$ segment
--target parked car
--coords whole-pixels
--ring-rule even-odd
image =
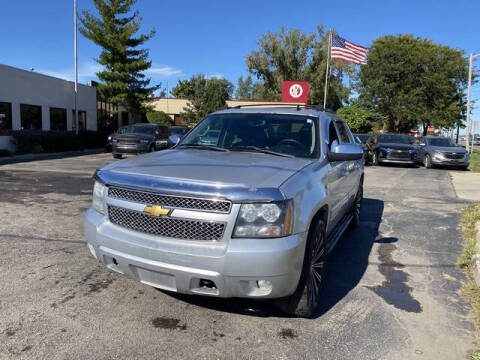
[[[382,163],[394,163],[415,165],[417,160],[417,153],[412,143],[412,138],[406,135],[394,134],[378,134],[370,138],[367,142],[369,157],[373,165],[378,165]]]
[[[96,172],[92,206],[85,215],[84,232],[92,255],[110,269],[155,287],[180,293],[228,298],[237,297],[261,299],[274,298],[278,306],[288,313],[308,317],[312,315],[319,303],[325,276],[327,256],[347,228],[358,225],[362,201],[364,172],[362,162],[363,151],[356,143],[347,125],[333,113],[310,109],[249,107],[221,110],[209,115],[173,148],[160,153],[147,154],[113,163]],[[217,135],[214,143],[212,130]]]
[[[455,143],[452,139],[447,137],[426,136],[421,138],[418,150],[418,161],[423,164],[426,168],[431,168],[435,166],[451,166],[462,169],[467,169],[469,165],[470,159],[468,151],[463,147]]]
[[[105,149],[109,152],[112,151],[112,144],[113,140],[118,134],[122,134],[126,131],[127,127],[125,126],[120,128],[117,131],[107,136],[107,140]]]
[[[112,139],[112,153],[114,158],[122,158],[123,154],[137,154],[147,152],[151,152],[166,148],[167,146],[167,141],[169,134],[168,127],[164,125],[148,124],[140,123],[142,124],[137,124],[126,127],[124,133],[115,135]]]
[[[366,134],[357,134],[353,134],[357,144],[359,144],[362,148],[364,152],[363,162],[365,164],[363,165],[367,164],[368,160],[368,147],[367,149],[366,143],[370,137],[370,135]]]

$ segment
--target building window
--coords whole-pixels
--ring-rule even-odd
[[[42,130],[42,111],[41,106],[21,104],[20,106],[21,120],[21,128],[25,130]]]
[[[66,131],[67,129],[67,113],[66,109],[60,108],[50,108],[50,130],[57,131]]]
[[[12,110],[11,103],[4,102],[0,102],[0,130],[8,130],[12,129],[12,116],[11,114]]]
[[[86,130],[86,111],[79,110],[78,112],[79,118],[79,130],[82,131]],[[72,110],[72,130],[76,130],[76,121],[75,112],[76,111]]]

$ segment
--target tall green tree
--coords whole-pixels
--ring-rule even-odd
[[[465,88],[467,84],[468,68],[468,63],[463,51],[436,44],[429,40],[415,37],[411,35],[381,36],[373,44],[369,51],[367,64],[361,67],[358,78],[357,87],[360,101],[364,103],[370,103],[377,112],[384,116],[384,130],[392,132],[406,132],[422,124],[425,134],[428,125],[444,128],[452,128],[461,123],[466,113],[465,102]]]
[[[79,29],[82,35],[89,39],[102,48],[99,58],[97,62],[105,68],[96,74],[101,82],[97,88],[101,94],[107,101],[122,105],[135,115],[146,111],[145,103],[159,86],[150,86],[151,80],[144,74],[151,66],[148,49],[138,48],[154,36],[156,30],[152,29],[148,34],[137,34],[140,29],[140,23],[141,19],[138,11],[133,11],[132,7],[137,0],[94,0],[94,5],[99,15],[84,10],[80,19],[83,26]]]
[[[226,101],[232,97],[234,87],[228,80],[213,78],[208,79],[202,74],[193,76],[187,80],[179,81],[176,87],[172,89],[172,94],[187,98],[190,101],[184,109],[182,116],[188,125],[194,125],[208,114],[214,111],[227,107]]]
[[[237,85],[235,93],[235,99],[240,100],[254,99],[253,98],[253,83],[252,78],[249,74],[244,80],[242,75],[237,81]]]
[[[314,104],[323,104],[326,66],[328,50],[328,35],[324,30],[323,26],[319,25],[316,32],[310,34],[302,33],[299,29],[286,30],[282,27],[278,32],[263,34],[257,43],[259,48],[248,55],[246,61],[249,72],[261,81],[261,92],[266,100],[279,100],[281,96],[282,80],[304,80],[310,82],[309,103]],[[329,77],[327,107],[335,109],[339,108],[348,97],[349,89],[345,87],[340,79]],[[352,73],[353,67],[343,62],[333,61],[334,66],[348,74]]]
[[[369,110],[353,104],[353,105],[346,106],[338,109],[336,113],[345,121],[353,132],[366,133],[370,132],[373,127],[373,122],[375,121],[374,114]]]

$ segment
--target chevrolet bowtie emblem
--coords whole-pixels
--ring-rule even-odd
[[[145,211],[144,212],[156,217],[161,216],[165,216],[169,214],[170,213],[170,209],[163,208],[161,205],[153,205],[151,206],[146,206],[143,211]]]

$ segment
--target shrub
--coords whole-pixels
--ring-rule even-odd
[[[45,153],[72,151],[97,148],[104,148],[106,141],[106,134],[102,132],[86,131],[81,132],[77,135],[73,132],[44,132],[40,131],[32,132],[27,132],[24,131],[13,134],[13,142],[16,146],[16,154],[36,153],[47,152]]]
[[[146,115],[148,122],[151,123],[157,124],[172,125],[174,123],[172,119],[169,115],[162,111],[148,111]]]

